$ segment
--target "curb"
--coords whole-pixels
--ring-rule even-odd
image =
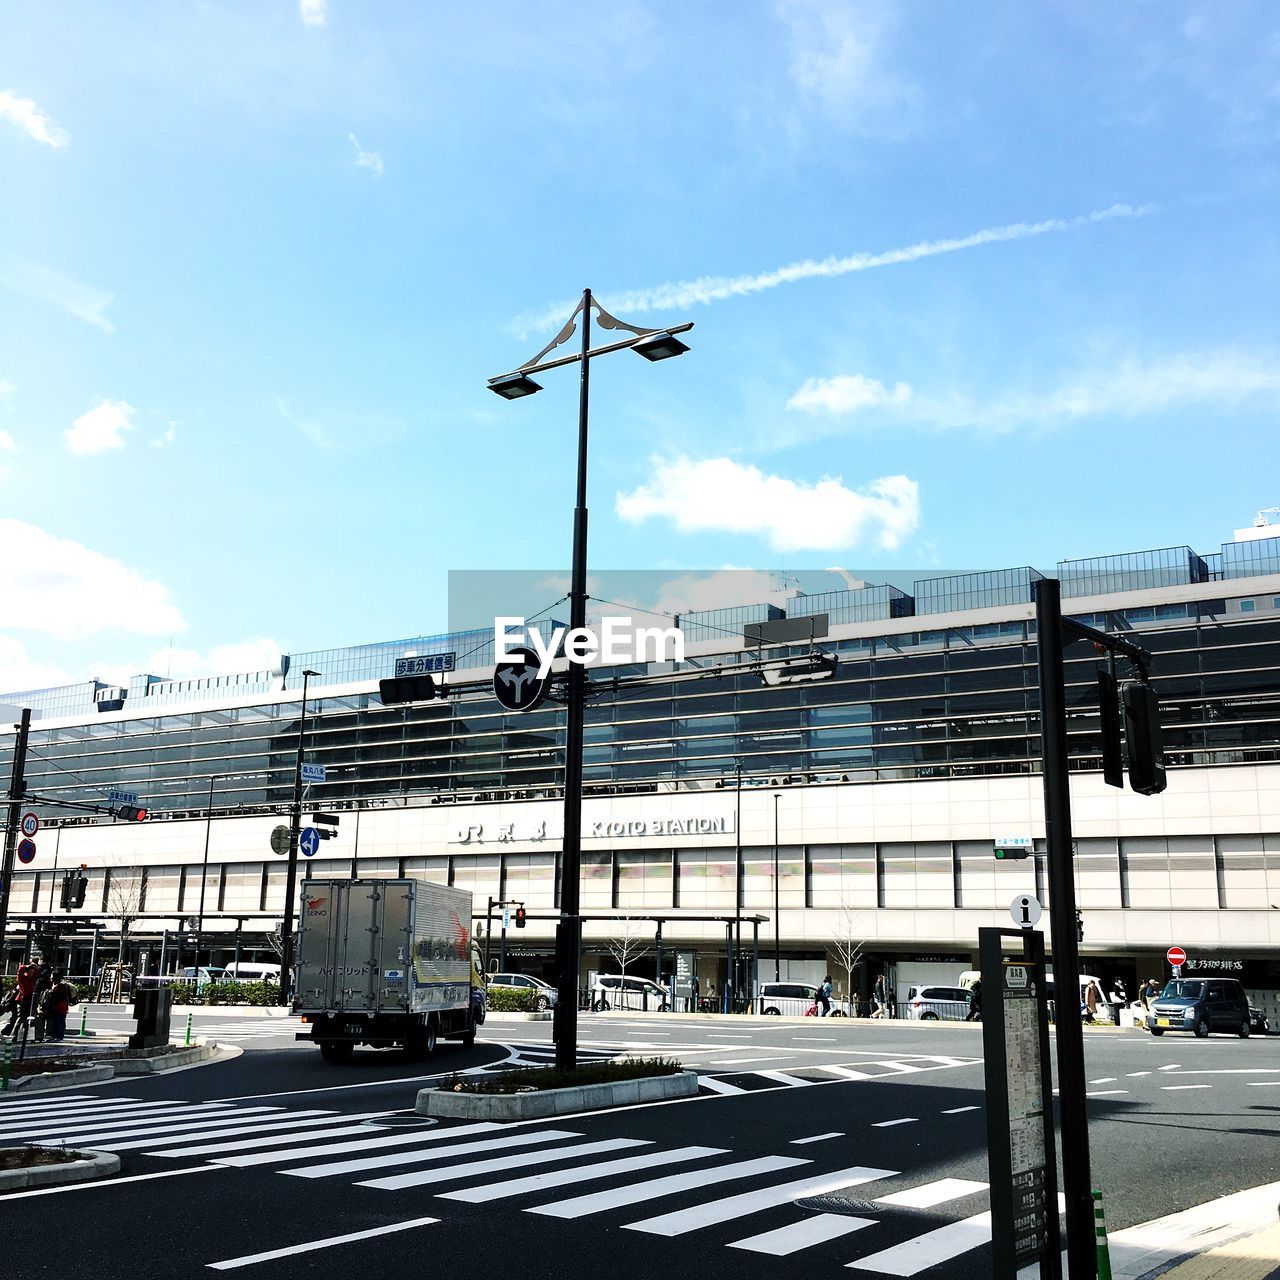
[[[117,1076],[133,1076],[157,1074],[201,1064],[222,1054],[223,1047],[215,1043],[180,1048],[149,1057],[121,1057],[93,1065],[66,1071],[41,1073],[15,1077],[10,1080],[9,1092],[20,1090],[27,1092],[53,1091],[111,1079]],[[0,1094],[0,1113],[4,1109],[3,1094]]]
[[[218,1054],[220,1047],[216,1044],[204,1044],[198,1046],[184,1047],[147,1057],[122,1057],[109,1064],[116,1076],[132,1076],[158,1073],[210,1060]]]
[[[13,1077],[9,1083],[9,1093],[18,1090],[36,1092],[75,1087],[85,1084],[110,1079],[114,1073],[110,1065],[101,1064],[60,1072],[49,1072]],[[0,1111],[4,1102],[0,1101]]]
[[[516,1121],[695,1096],[699,1089],[697,1072],[683,1071],[678,1074],[516,1094],[477,1094],[457,1093],[431,1088],[418,1091],[415,1109],[418,1114],[440,1117]]]
[[[509,1011],[495,1012],[490,1010],[486,1012],[486,1022],[493,1021],[516,1022],[534,1022],[551,1021],[553,1017],[551,1010],[540,1012],[525,1012]]]
[[[71,1162],[31,1168],[0,1171],[0,1192],[22,1188],[80,1182],[112,1176],[120,1171],[121,1164],[120,1157],[112,1153],[86,1151],[77,1153],[85,1158]]]

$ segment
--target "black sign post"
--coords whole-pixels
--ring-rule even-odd
[[[539,659],[531,648],[515,647],[509,650],[513,659],[496,664],[492,683],[495,697],[504,708],[512,711],[527,712],[536,709],[546,696],[549,680],[538,677]]]
[[[1042,1280],[1061,1280],[1062,1275],[1043,934],[1030,929],[1016,931],[982,927],[979,933],[993,1268],[993,1280],[1014,1280],[1021,1268],[1038,1261]]]

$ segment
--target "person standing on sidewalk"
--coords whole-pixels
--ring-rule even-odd
[[[5,1030],[5,1034],[20,1035],[22,1026],[30,1015],[35,988],[39,975],[39,966],[38,962],[20,964],[16,977],[16,1001],[9,1025]]]
[[[46,1022],[46,1032],[45,1039],[49,1041],[62,1041],[65,1037],[67,1016],[72,1001],[75,997],[75,992],[65,980],[64,974],[60,971],[55,971],[52,975],[50,985],[46,992],[41,1006]]]

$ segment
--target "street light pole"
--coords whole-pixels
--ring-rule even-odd
[[[206,814],[206,825],[203,854],[199,902],[197,934],[198,939],[202,937],[206,895],[207,869],[210,844],[212,810],[215,782],[220,779],[218,775],[211,775],[209,779],[209,790]],[[195,960],[195,978],[198,984],[200,944],[197,940]]]
[[[290,828],[282,937],[280,985],[280,1004],[289,1005],[290,972],[293,962],[294,897],[296,888],[298,846],[301,823],[302,795],[302,769],[305,739],[308,683],[311,677],[318,677],[320,673],[307,668],[303,673],[303,683],[297,747],[295,759],[293,793],[290,815]]]
[[[588,287],[570,320],[547,346],[530,361],[510,373],[489,380],[490,389],[507,399],[523,398],[541,389],[530,374],[580,361],[580,383],[576,485],[570,593],[570,632],[586,626],[588,531],[587,478],[590,374],[590,359],[617,350],[632,349],[652,362],[669,358],[688,350],[674,335],[692,328],[691,321],[665,330],[639,329],[616,319],[596,303]],[[578,985],[581,946],[580,881],[584,725],[587,682],[581,662],[569,662],[567,674],[563,828],[560,877],[560,917],[556,930],[557,988],[553,1035],[558,1070],[574,1070],[577,1064]],[[591,351],[590,342],[592,308],[598,312],[602,329],[628,331],[634,336]],[[543,359],[573,335],[578,315],[582,326],[580,354]]]
[[[773,794],[774,804],[774,853],[773,864],[774,878],[775,936],[774,941],[775,983],[780,981],[780,896],[779,873],[778,806],[780,793],[776,792]]]

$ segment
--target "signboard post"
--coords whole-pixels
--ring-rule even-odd
[[[323,765],[308,763],[302,763],[301,768],[301,781],[305,783],[323,783],[326,779],[326,769]]]
[[[37,815],[33,812],[28,812],[22,816],[20,827],[23,836],[29,838],[33,838],[37,833],[39,829],[39,820]]]
[[[1041,1280],[1062,1280],[1057,1186],[1043,935],[1030,927],[1015,931],[983,927],[978,933],[983,992],[982,1013],[992,1237],[993,1280],[1014,1280],[1021,1268],[1039,1262]]]
[[[1172,968],[1174,978],[1180,976],[1182,967],[1186,962],[1187,956],[1183,947],[1175,945],[1169,948],[1165,957]]]

